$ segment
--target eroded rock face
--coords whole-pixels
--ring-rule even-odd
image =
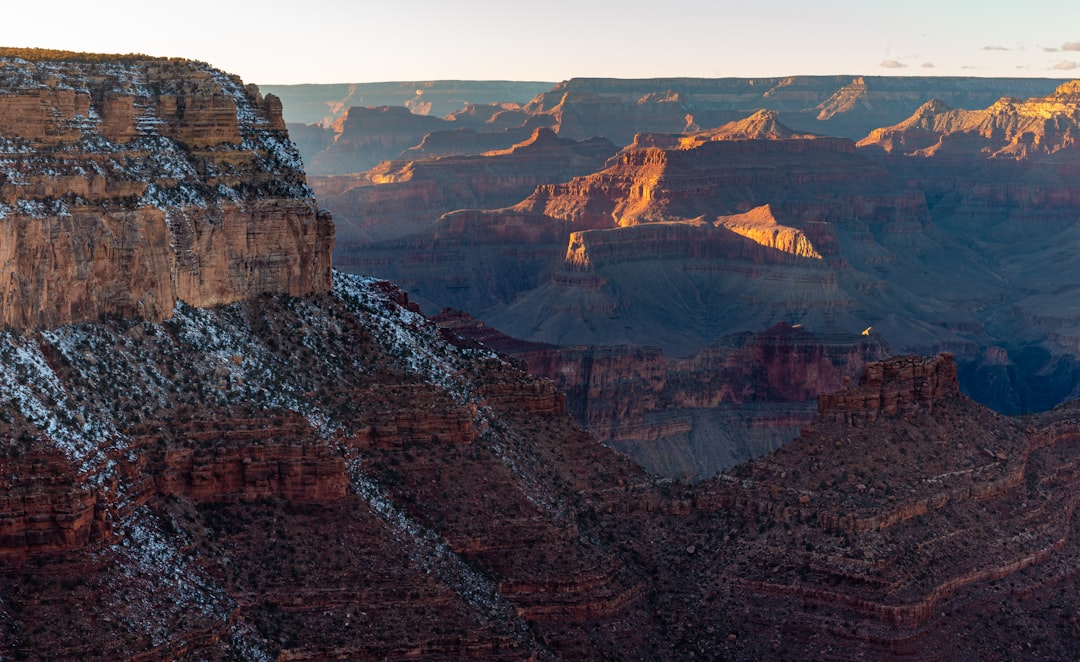
[[[330,254],[334,237],[332,221],[317,211],[298,156],[285,131],[279,101],[226,74],[196,62],[132,57],[81,61],[42,54],[35,62],[8,56],[0,59],[0,211],[4,223],[0,268],[4,285],[0,307],[0,324],[23,328],[60,325],[110,314],[160,321],[171,314],[176,300],[199,306],[231,302],[269,291],[303,296],[330,288]]]
[[[311,184],[321,203],[333,209],[338,228],[339,253],[346,256],[362,245],[429,231],[442,214],[457,210],[499,208],[518,202],[541,184],[565,181],[602,167],[606,159],[615,152],[615,146],[607,140],[596,139],[579,142],[560,139],[549,129],[537,129],[518,143],[507,148],[468,156],[447,156],[443,158],[384,162],[362,174],[312,177]]]
[[[572,424],[552,381],[533,378],[476,343],[447,343],[390,284],[339,276],[332,294],[300,298],[270,295],[209,310],[183,306],[164,324],[113,319],[27,334],[0,331],[1,434],[0,455],[0,650],[9,657],[270,659],[407,657],[419,651],[432,659],[682,659],[721,655],[729,659],[916,658],[1010,655],[1063,659],[1075,649],[1077,546],[1073,533],[1080,452],[1080,414],[1075,406],[1017,420],[994,414],[960,395],[949,357],[892,359],[868,366],[858,393],[887,394],[860,418],[823,416],[779,451],[692,486],[653,480]],[[814,375],[783,372],[803,352],[794,329],[774,329],[772,341],[751,342],[728,358],[755,357],[769,383],[812,389]],[[646,355],[609,373],[625,386],[639,378],[668,392],[677,373]],[[689,382],[713,375],[682,364]],[[616,353],[593,357],[614,367]]]
[[[956,365],[951,354],[945,353],[933,358],[903,357],[868,365],[859,380],[858,385],[835,393],[819,395],[819,418],[823,420],[837,420],[851,423],[873,420],[879,416],[892,416],[920,409],[931,412],[937,402],[959,394]]]
[[[551,379],[566,396],[567,411],[600,441],[630,455],[652,473],[686,481],[699,481],[762,455],[797,437],[800,428],[814,419],[816,398],[836,391],[889,353],[877,335],[816,334],[783,323],[761,332],[727,336],[693,356],[681,358],[666,356],[659,348],[646,346],[556,346],[513,339],[459,311],[445,310],[433,319],[441,328],[464,339],[475,341],[520,360],[530,373]]]
[[[572,223],[575,230],[617,227],[662,220],[705,218],[710,221],[719,215],[740,213],[768,203],[799,219],[840,221],[855,218],[882,220],[917,220],[925,217],[925,204],[919,195],[901,191],[889,180],[888,173],[856,154],[852,141],[829,138],[753,139],[725,139],[721,136],[672,148],[642,147],[625,149],[605,170],[560,184],[541,187],[518,207],[529,212],[540,212]]]
[[[579,138],[603,134],[618,143],[629,144],[637,132],[680,133],[712,128],[765,109],[779,113],[784,123],[800,130],[858,140],[873,129],[900,121],[930,98],[939,98],[958,108],[980,108],[1005,95],[1024,98],[1046,94],[1062,81],[1030,79],[993,79],[929,77],[795,76],[782,78],[730,79],[619,79],[581,78],[565,81],[533,99],[524,109],[535,117],[550,117],[563,137]]]
[[[978,159],[1023,159],[1052,155],[1076,147],[1078,111],[1080,107],[1080,80],[1061,84],[1051,95],[1024,99],[1005,97],[987,108],[974,110],[953,109],[935,98],[923,104],[911,117],[896,125],[876,129],[859,142],[860,146],[877,147],[888,153],[901,153],[910,155]]]

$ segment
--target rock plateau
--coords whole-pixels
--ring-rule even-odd
[[[108,314],[158,321],[170,316],[177,300],[196,306],[228,303],[270,291],[300,296],[329,290],[330,258],[334,234],[330,216],[318,213],[297,153],[285,131],[279,100],[209,66],[186,61],[140,58],[74,61],[45,57],[31,61],[0,51],[0,215],[2,219],[0,323],[10,327],[47,327],[95,319]]]

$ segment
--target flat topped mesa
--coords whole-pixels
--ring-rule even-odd
[[[931,411],[940,400],[960,394],[956,364],[951,353],[946,352],[934,357],[910,356],[896,357],[867,365],[857,386],[848,387],[836,393],[818,396],[819,420],[844,422],[871,421],[883,415],[890,416],[909,413],[918,410]]]
[[[23,49],[0,50],[0,326],[22,328],[49,327],[93,319],[108,314],[158,321],[171,315],[177,300],[196,306],[218,305],[269,292],[300,296],[331,289],[330,256],[334,233],[330,216],[318,212],[298,154],[286,133],[279,99],[201,62],[134,55],[99,55]]]

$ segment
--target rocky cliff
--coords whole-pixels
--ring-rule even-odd
[[[362,174],[312,177],[311,184],[321,204],[333,208],[338,231],[339,253],[345,255],[358,250],[357,246],[429,231],[442,214],[462,209],[500,208],[518,202],[540,185],[561,182],[599,169],[616,150],[610,142],[600,139],[578,142],[560,139],[548,129],[538,129],[518,143],[506,149],[489,151],[482,154],[402,161],[386,161]]]
[[[759,333],[747,333],[723,337],[707,349],[687,358],[671,358],[655,346],[556,346],[513,339],[460,311],[445,310],[433,319],[441,329],[519,360],[530,373],[551,379],[566,397],[567,413],[602,442],[635,458],[648,472],[685,481],[697,482],[764,454],[793,439],[815,417],[814,399],[836,392],[870,363],[886,357],[889,352],[877,335],[816,334],[783,323]]]
[[[518,338],[556,344],[659,344],[670,354],[693,355],[727,332],[759,331],[779,322],[798,323],[815,332],[858,332],[872,326],[898,353],[954,353],[964,391],[1006,413],[1041,410],[1077,395],[1078,311],[1060,304],[1061,294],[1080,287],[1066,265],[1077,242],[1075,174],[1075,85],[1032,80],[1016,89],[1038,91],[1038,96],[1000,98],[990,81],[865,79],[843,82],[844,92],[826,91],[822,80],[793,79],[752,89],[733,82],[671,81],[674,97],[638,81],[570,81],[528,105],[533,118],[549,118],[565,97],[600,96],[596,106],[687,102],[738,105],[757,98],[770,109],[701,129],[686,124],[686,133],[641,133],[601,170],[558,184],[542,184],[520,203],[500,209],[455,210],[438,220],[429,235],[339,253],[341,266],[401,281],[432,314],[445,306],[463,309]],[[951,102],[915,102],[916,116],[858,143],[814,135],[823,125],[802,124],[792,109],[822,106],[829,118],[850,117],[880,102],[895,112],[929,91]],[[762,248],[735,241],[732,232]]]
[[[1018,421],[989,412],[959,395],[950,358],[891,360],[868,365],[861,393],[897,394],[862,409],[878,413],[852,423],[824,398],[820,420],[785,448],[692,487],[654,481],[570,423],[552,382],[532,378],[475,343],[447,341],[388,284],[338,275],[332,293],[299,298],[273,294],[208,310],[182,306],[162,324],[114,318],[21,335],[4,330],[0,361],[3,497],[0,501],[0,646],[5,656],[33,659],[273,659],[421,657],[432,659],[678,659],[719,654],[731,659],[997,655],[1061,658],[1073,650],[1077,547],[1072,534],[1080,418],[1075,406]],[[783,350],[760,363],[769,371],[794,363]]]
[[[799,130],[857,140],[876,128],[901,121],[929,99],[938,98],[957,108],[981,108],[1006,95],[1022,98],[1047,94],[1061,81],[1030,79],[990,79],[931,77],[799,76],[776,78],[736,79],[693,79],[689,78],[633,79],[576,78],[560,83],[546,93],[538,95],[524,108],[533,117],[549,116],[563,137],[578,138],[603,134],[619,144],[628,144],[638,132],[680,133],[713,128],[763,109],[779,112],[782,122]]]
[[[517,338],[560,345],[595,344],[655,345],[674,355],[693,355],[726,334],[761,330],[780,322],[811,325],[813,331],[857,333],[897,310],[928,305],[923,292],[902,302],[879,296],[882,270],[924,264],[923,256],[941,251],[940,238],[928,236],[926,203],[921,193],[900,184],[846,140],[797,136],[772,122],[769,139],[713,136],[670,147],[636,146],[623,150],[601,170],[560,184],[542,185],[518,205],[496,210],[462,210],[445,214],[427,235],[369,246],[363,251],[342,251],[340,265],[401,282],[431,314],[446,306],[464,310]]]
[[[953,109],[937,99],[930,100],[904,121],[892,126],[876,129],[858,143],[862,147],[877,147],[888,153],[975,159],[1008,159],[1017,160],[1058,155],[1063,158],[1074,155],[1080,104],[1080,80],[1061,84],[1051,95],[1025,99],[1006,97],[983,109]]]
[[[826,421],[842,421],[850,424],[873,420],[880,416],[894,415],[920,410],[932,412],[935,405],[941,401],[959,394],[956,365],[950,353],[929,359],[918,357],[895,358],[887,362],[873,364],[866,367],[857,386],[819,396],[819,419]]]
[[[1080,88],[1075,81],[1063,84],[1048,95],[1026,98],[1005,97],[983,108],[959,111],[937,101],[928,102],[906,121],[875,131],[859,143],[861,151],[924,192],[936,227],[962,241],[977,236],[979,252],[992,262],[1003,285],[999,291],[988,283],[982,290],[999,292],[997,301],[978,311],[977,318],[992,337],[975,362],[959,357],[962,384],[981,401],[1007,412],[1042,410],[1075,396],[1080,340],[1077,311],[1060,299],[1079,285],[1071,270],[1058,268],[1076,245],[1076,219],[1080,213],[1080,202],[1074,184],[1079,154],[1075,137],[1080,134]]]
[[[829,220],[835,222],[850,219],[916,221],[925,217],[925,204],[920,195],[904,191],[891,182],[888,173],[857,154],[852,141],[820,137],[781,139],[727,139],[713,133],[698,140],[687,138],[676,148],[641,147],[623,150],[615,161],[600,172],[560,184],[543,186],[518,207],[528,212],[540,212],[572,223],[575,229],[608,228],[662,220],[707,218],[742,212],[767,203],[800,220]]]
[[[80,60],[46,51],[0,51],[0,216],[5,220],[0,265],[5,286],[0,304],[0,323],[8,327],[49,327],[113,314],[159,321],[170,315],[177,300],[197,306],[232,302],[269,291],[301,295],[329,290],[333,226],[328,216],[318,214],[296,151],[283,128],[280,101],[202,63],[134,57]]]

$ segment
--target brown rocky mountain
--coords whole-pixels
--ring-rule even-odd
[[[932,97],[957,108],[981,108],[1004,96],[1023,98],[1045,95],[1063,81],[1032,79],[995,79],[928,77],[798,76],[781,78],[729,79],[668,78],[664,79],[571,79],[534,98],[524,109],[533,116],[551,115],[561,136],[573,139],[602,134],[618,144],[628,144],[636,133],[680,133],[706,129],[744,117],[762,108],[778,112],[784,124],[802,131],[858,139],[878,127],[891,125],[905,118]]]
[[[33,62],[8,56],[0,70],[0,218],[4,218],[0,270],[4,285],[0,305],[0,320],[5,326],[28,327],[55,326],[113,314],[159,321],[171,315],[176,300],[197,306],[234,302],[266,291],[301,295],[328,290],[333,227],[328,216],[318,214],[296,151],[285,132],[280,101],[231,76],[197,63],[149,58],[82,62],[50,60]]]
[[[488,151],[482,154],[402,161],[386,161],[362,174],[325,176],[312,176],[309,181],[321,204],[337,209],[338,241],[345,256],[357,246],[423,232],[430,229],[443,213],[465,208],[500,207],[518,202],[541,184],[564,181],[600,168],[617,149],[610,142],[600,138],[578,142],[560,139],[550,129],[538,129],[519,143],[507,149]]]
[[[858,383],[845,382],[840,367],[879,350],[873,335],[824,337],[790,325],[748,334],[695,356],[615,361],[589,388],[640,391],[632,404],[647,414],[646,401],[804,399],[824,386],[841,388],[818,399],[817,419],[785,447],[693,486],[656,479],[573,424],[555,384],[424,318],[401,290],[386,281],[331,273],[328,260],[313,259],[310,291],[293,292],[290,280],[263,280],[258,251],[247,273],[267,287],[231,290],[232,302],[184,301],[180,290],[160,318],[117,306],[66,321],[50,280],[26,282],[27,297],[9,302],[27,328],[0,329],[0,656],[13,659],[167,660],[442,659],[1069,659],[1076,649],[1077,540],[1073,528],[1080,413],[1074,404],[1018,419],[992,412],[962,395],[953,356],[906,356],[866,364]],[[93,190],[130,190],[129,167],[144,163],[143,180],[171,193],[151,198],[167,226],[181,218],[199,239],[236,233],[249,246],[275,245],[302,232],[266,214],[254,223],[241,215],[262,202],[313,207],[293,150],[273,119],[274,101],[199,62],[20,51],[6,54],[1,71],[15,80],[2,140],[20,169],[3,182],[12,227],[34,227],[40,197],[56,160],[81,159],[67,174],[74,191],[62,204],[77,209]],[[704,244],[680,252],[682,266],[701,267],[713,255],[736,271],[826,263],[843,273],[850,237],[883,246],[925,246],[899,231],[925,222],[840,218],[832,249],[814,233],[803,233],[819,257],[784,250],[806,222],[774,207],[592,231],[605,238],[672,229]],[[152,142],[144,146],[104,112],[66,103],[97,86],[123,85]],[[584,288],[617,281],[621,239],[557,276]],[[489,331],[478,337],[543,356],[560,372],[605,362],[604,355],[525,344]],[[130,258],[154,243],[129,231],[141,217],[108,215],[122,203],[97,196],[98,216]],[[484,247],[529,261],[526,216],[512,245],[490,235]],[[188,246],[174,261],[213,262],[213,242]],[[826,175],[819,185],[832,205],[844,191]],[[312,213],[300,219],[318,237],[329,220]],[[68,290],[93,270],[76,259]],[[168,80],[148,85],[142,77],[161,68]],[[137,210],[149,200],[133,194],[124,203]],[[163,280],[173,264],[166,259],[153,274]],[[100,242],[72,243],[90,255]],[[34,243],[7,244],[16,256]]]
[[[694,487],[651,482],[621,457],[570,425],[552,382],[530,378],[486,350],[449,344],[387,284],[339,275],[332,293],[302,298],[268,296],[207,310],[182,306],[164,323],[106,320],[24,335],[4,331],[5,419],[3,526],[0,538],[0,643],[7,656],[34,659],[356,659],[422,657],[433,659],[687,659],[692,656],[793,659],[909,656],[918,659],[1027,656],[1059,659],[1077,644],[1073,618],[1076,542],[1070,532],[1080,415],[1072,407],[1018,421],[985,410],[960,395],[951,358],[905,358],[868,365],[861,383],[821,400],[818,421],[784,449]],[[14,374],[34,375],[27,386],[15,388]]]
[[[929,102],[903,123],[877,130],[859,143],[863,152],[924,192],[934,221],[940,229],[976,248],[1001,280],[1003,288],[983,288],[995,298],[973,306],[975,318],[993,339],[984,350],[987,360],[962,364],[962,381],[977,398],[1005,411],[1041,410],[1078,395],[1080,319],[1069,298],[1079,285],[1069,267],[1080,207],[1074,184],[1079,154],[1074,138],[1080,134],[1080,87],[1074,82],[1061,85],[1050,95],[1023,100],[1006,97],[981,110],[953,110],[937,102]]]
[[[670,355],[688,357],[725,334],[762,330],[778,322],[797,323],[816,333],[855,333],[872,326],[896,352],[933,353],[947,349],[956,355],[965,391],[1004,412],[1035,411],[1080,395],[1076,311],[1060,304],[1062,295],[1078,288],[1068,268],[1078,214],[1074,188],[1075,84],[1063,84],[1047,96],[991,102],[986,110],[949,110],[937,101],[926,104],[908,121],[875,132],[858,145],[789,128],[779,120],[793,115],[769,111],[693,133],[639,133],[604,170],[560,184],[542,186],[520,203],[503,209],[464,210],[446,214],[429,237],[339,254],[343,266],[400,281],[431,313],[447,306],[466,311],[516,338],[547,343],[658,346]],[[636,90],[635,83],[592,81],[595,90]],[[531,112],[547,112],[561,95],[538,97]],[[720,229],[736,232],[773,251],[740,245]],[[940,80],[932,88],[956,87],[954,94],[976,94],[958,81]],[[803,81],[776,94],[793,103]],[[397,258],[423,252],[425,260]]]
[[[697,352],[725,334],[761,330],[779,322],[820,324],[814,331],[859,333],[871,324],[859,312],[859,298],[873,302],[878,269],[905,258],[904,252],[942,249],[925,238],[926,207],[922,194],[896,183],[884,169],[857,153],[853,142],[843,139],[812,137],[780,140],[708,140],[683,148],[638,147],[625,149],[604,170],[560,184],[543,185],[518,205],[500,210],[446,214],[428,235],[374,246],[342,256],[350,269],[373,272],[399,282],[425,306],[463,309],[516,338],[558,344],[653,344],[679,356]],[[759,305],[760,297],[781,297],[767,306]],[[424,261],[405,257],[419,252],[430,257]],[[841,249],[850,245],[858,250],[849,255]]]
[[[927,102],[909,118],[893,126],[876,129],[858,143],[861,147],[875,146],[886,152],[918,156],[973,160],[994,159],[1026,160],[1057,155],[1061,158],[1075,157],[1076,151],[1078,113],[1080,109],[1080,80],[1062,84],[1049,96],[1025,99],[1002,98],[988,108],[975,110],[952,109],[936,99]]]
[[[768,110],[797,131],[859,139],[874,129],[901,121],[933,97],[958,108],[980,109],[1003,96],[1025,98],[1049,94],[1061,81],[1053,80],[902,77],[813,76],[759,79],[571,79],[551,87],[533,83],[467,82],[453,81],[327,86],[269,86],[265,88],[283,98],[292,131],[311,174],[348,174],[365,170],[383,160],[469,154],[508,147],[542,126],[552,128],[563,138],[579,140],[602,136],[619,145],[628,145],[638,133],[671,134],[706,130]]]

